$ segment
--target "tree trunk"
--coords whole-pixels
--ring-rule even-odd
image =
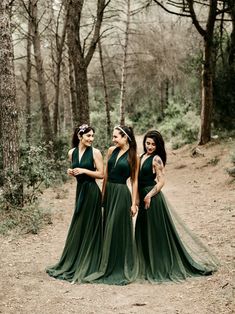
[[[76,57],[75,57],[73,62],[74,66],[75,79],[76,85],[76,93],[78,112],[78,124],[80,125],[84,123],[85,123],[89,124],[90,120],[89,113],[89,104],[88,87],[87,72],[87,68],[83,62],[83,60],[80,60],[80,62],[76,62],[78,61]]]
[[[84,56],[82,50],[80,39],[80,22],[83,5],[83,1],[79,0],[71,0],[69,7],[68,37],[68,41],[69,53],[73,66],[76,98],[77,116],[77,124],[80,125],[84,123],[89,123],[89,104],[88,93],[87,70],[84,60]]]
[[[199,136],[199,145],[205,144],[211,140],[211,120],[213,104],[213,48],[211,43],[205,40],[204,45],[204,59],[202,73],[202,88],[201,111],[201,124]]]
[[[6,200],[15,205],[22,205],[22,184],[18,181],[19,167],[19,145],[18,122],[18,111],[16,105],[16,88],[14,68],[13,60],[14,56],[11,33],[9,0],[2,0],[0,3],[0,40],[1,44],[0,63],[0,92],[1,136],[1,140],[3,163],[4,189],[4,195],[7,196]]]
[[[84,45],[82,48],[80,29],[81,18],[84,0],[71,0],[69,3],[68,34],[68,42],[69,52],[73,64],[75,81],[76,97],[77,98],[78,124],[89,123],[89,105],[88,88],[87,73],[87,69],[93,56],[100,34],[100,30],[103,17],[104,10],[107,4],[105,4],[105,0],[97,0],[97,11],[96,18],[93,29],[94,29],[92,38],[89,46],[87,49],[87,53],[85,56]]]
[[[123,60],[122,71],[121,82],[120,101],[120,123],[121,125],[125,125],[125,110],[126,90],[126,86],[127,66],[127,56],[129,39],[129,35],[130,17],[130,0],[127,0],[127,4],[126,21],[125,39],[124,48]]]
[[[16,105],[16,90],[14,69],[13,58],[13,50],[11,34],[11,29],[9,13],[9,1],[3,0],[0,5],[0,40],[1,44],[0,65],[0,89],[1,111],[1,127],[3,156],[3,167],[5,171],[10,170],[14,172],[18,172],[19,168],[19,150],[18,127],[18,113]]]
[[[235,4],[230,0],[231,4],[230,5],[230,15],[232,19],[232,31],[230,37],[229,57],[229,64],[234,72],[235,72]]]
[[[31,81],[32,65],[31,56],[32,56],[31,52],[32,42],[32,31],[31,33],[32,28],[31,24],[31,20],[29,18],[28,23],[28,27],[27,46],[27,58],[26,87],[26,141],[29,145],[30,144],[31,136]],[[28,7],[30,11],[30,3]]]
[[[166,78],[165,83],[165,103],[167,107],[169,103],[169,83],[170,83],[168,78]]]
[[[207,23],[206,27],[206,31],[203,36],[204,40],[204,56],[202,74],[202,88],[201,111],[201,122],[199,134],[199,145],[203,145],[211,140],[211,126],[213,103],[213,83],[215,70],[214,49],[213,45],[214,37],[214,29],[216,18],[217,0],[210,0],[210,5]]]
[[[62,11],[62,7],[65,6],[65,14],[63,23],[62,28],[61,37],[59,34],[59,19],[57,19],[57,25],[55,22],[56,34],[56,47],[55,66],[55,97],[54,106],[53,119],[53,123],[54,135],[56,136],[58,132],[59,110],[60,85],[61,73],[61,69],[63,50],[65,41],[66,33],[68,18],[68,10],[67,1],[64,6],[63,2],[61,5],[60,12]],[[53,3],[51,3],[52,17],[54,21]]]
[[[40,35],[38,27],[37,6],[38,0],[29,0],[33,2],[31,2],[31,10],[32,26],[33,42],[34,52],[36,67],[39,92],[42,115],[43,129],[44,131],[45,141],[48,145],[53,139],[53,135],[51,125],[51,123],[49,107],[47,96],[46,87],[46,82],[44,72],[43,62],[42,58],[41,49]]]
[[[210,141],[211,137],[211,123],[213,103],[213,79],[215,63],[214,62],[213,50],[214,30],[217,12],[217,0],[209,0],[208,16],[206,24],[206,29],[204,30],[201,26],[196,16],[194,8],[194,4],[196,5],[194,0],[187,0],[187,2],[192,21],[195,26],[197,30],[203,38],[204,42],[204,56],[202,74],[202,86],[201,113],[201,122],[199,134],[199,145],[203,145]]]
[[[68,57],[69,67],[69,83],[70,89],[71,105],[73,121],[73,125],[74,127],[78,125],[78,118],[77,101],[75,86],[74,75],[73,63],[69,52],[69,59]]]
[[[160,104],[161,118],[165,117],[164,116],[165,100],[165,83],[164,85],[165,81],[163,80],[161,81],[160,92]]]
[[[107,134],[107,138],[110,138],[111,134],[111,125],[110,110],[110,106],[108,96],[106,80],[104,68],[103,59],[102,48],[101,41],[98,42],[99,50],[100,62],[101,66],[101,70],[103,82],[104,94],[105,104],[106,116]]]

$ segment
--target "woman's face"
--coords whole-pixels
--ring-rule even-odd
[[[153,154],[153,153],[156,149],[156,145],[153,139],[148,137],[147,137],[145,141],[145,146],[147,154],[149,155]]]
[[[112,139],[115,146],[120,147],[121,147],[127,144],[127,138],[126,136],[122,136],[119,131],[120,130],[114,129],[113,134],[113,139]]]
[[[94,134],[93,130],[90,130],[90,131],[86,133],[81,136],[79,136],[80,143],[86,146],[91,146],[94,140]]]

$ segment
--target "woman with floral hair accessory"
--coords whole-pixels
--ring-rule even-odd
[[[136,148],[136,142],[132,128],[125,126],[116,126],[113,131],[113,138],[114,146],[108,148],[106,172],[104,179],[102,192],[103,196],[104,216],[104,237],[101,263],[96,272],[85,278],[85,281],[90,282],[110,284],[120,285],[124,285],[134,281],[137,273],[136,264],[136,253],[133,235],[133,230],[132,217],[137,213],[137,194],[138,162]],[[131,194],[126,181],[131,178],[132,194]]]
[[[77,182],[75,209],[61,258],[57,264],[46,269],[47,273],[53,277],[69,281],[73,283],[78,282],[82,282],[83,278],[96,270],[100,262],[102,242],[102,223],[101,200],[101,192],[95,180],[103,178],[103,159],[100,151],[92,146],[94,138],[94,128],[86,124],[75,128],[72,140],[72,144],[73,148],[68,151],[69,158],[72,167],[67,170],[68,175],[76,178]]]
[[[156,283],[168,281],[180,281],[192,276],[209,275],[217,269],[217,261],[210,252],[208,248],[188,229],[166,200],[161,190],[165,183],[164,174],[164,168],[167,160],[164,141],[161,134],[157,130],[153,130],[146,133],[143,140],[144,153],[140,156],[140,168],[138,181],[139,199],[139,211],[137,216],[135,233],[137,246],[139,267],[138,274],[138,280],[147,280],[152,283]]]

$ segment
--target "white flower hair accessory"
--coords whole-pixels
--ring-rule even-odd
[[[84,131],[89,128],[89,125],[87,124],[81,124],[83,125],[79,126],[79,129],[78,134],[86,132]]]

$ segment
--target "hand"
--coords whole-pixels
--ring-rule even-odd
[[[138,210],[138,206],[134,205],[132,205],[131,208],[131,214],[133,218],[136,214]]]
[[[84,173],[84,168],[74,168],[73,171],[74,176],[80,175]]]
[[[67,174],[70,176],[74,176],[73,169],[69,168],[68,170],[67,168]]]
[[[145,207],[145,209],[148,209],[150,206],[151,200],[151,196],[148,194],[147,194],[144,199]]]

